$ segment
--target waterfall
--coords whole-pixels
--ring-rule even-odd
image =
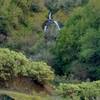
[[[54,21],[54,22],[56,25],[58,29],[59,31],[60,29],[60,27],[57,21]]]
[[[60,30],[60,27],[57,21],[53,20],[52,15],[51,11],[50,13],[49,11],[48,18],[45,23],[44,30],[44,32],[47,32],[48,28],[49,25],[54,23],[57,27],[58,30]]]
[[[48,19],[52,19],[52,14],[53,13],[49,12],[49,16]]]
[[[50,50],[50,46],[51,48],[55,45],[56,39],[58,34],[60,29],[61,29],[61,27],[57,21],[53,19],[52,14],[52,12],[49,12],[48,15],[47,20],[43,23],[44,35],[44,39],[42,40],[41,41],[39,45],[40,46],[37,46],[38,49],[36,50],[38,50],[35,54],[31,56],[31,60],[32,59],[36,61],[38,61],[42,60],[48,62],[46,63],[51,62],[53,61],[51,60],[55,57],[54,56]]]
[[[48,31],[47,30],[47,25],[45,25],[44,28],[44,32]]]

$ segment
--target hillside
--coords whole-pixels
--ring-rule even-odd
[[[3,44],[5,47],[9,47],[16,50],[21,50],[22,52],[31,53],[33,51],[32,49],[37,42],[43,37],[43,24],[47,18],[49,9],[48,11],[44,4],[45,3],[41,0],[29,0],[31,1],[23,0],[19,1],[9,0],[5,0],[0,2],[1,6],[0,12],[1,20],[0,18],[1,24],[0,23],[1,29],[1,34],[2,32],[5,33],[7,36],[7,42],[3,42],[5,43]],[[60,20],[62,22],[65,17],[66,17],[61,11],[60,15],[57,20]],[[1,43],[3,41],[2,39]],[[64,16],[63,18],[61,17]],[[59,12],[58,13],[59,15]]]
[[[31,100],[90,100],[100,100],[100,1],[98,0],[0,0],[0,100]]]

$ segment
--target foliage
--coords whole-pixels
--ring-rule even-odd
[[[42,24],[45,19],[45,15],[46,11],[44,6],[43,8],[43,4],[40,4],[36,2],[33,0],[1,0],[0,3],[0,34],[1,34],[3,30],[3,33],[7,34],[7,41],[3,42],[5,43],[0,44],[0,46],[13,49],[15,50],[17,50],[15,49],[20,50],[24,52],[30,53],[32,51],[28,48],[32,48],[35,44],[37,41],[38,40],[41,38],[42,28],[41,29]],[[41,12],[40,10],[41,8]],[[38,19],[38,23],[37,21]]]
[[[42,83],[43,82],[44,83],[50,81],[54,79],[54,74],[50,67],[50,65],[49,67],[46,63],[40,62],[30,62],[30,63],[29,67],[25,68],[27,69],[27,72],[25,72],[26,76],[34,78],[32,79],[34,80],[38,80],[38,82]]]
[[[89,0],[62,0],[61,3],[61,7],[64,11],[68,13],[68,12],[72,10],[76,7],[81,6],[87,3]]]
[[[57,0],[45,0],[45,6],[53,13],[57,12],[59,10],[60,6],[58,3],[60,2]]]
[[[99,44],[100,22],[100,16],[99,9],[100,11],[100,6],[96,6],[98,1],[98,5],[100,5],[100,2],[97,0],[94,3],[94,0],[91,0],[86,6],[77,8],[70,16],[66,23],[65,22],[65,27],[62,29],[60,34],[58,37],[56,45],[54,49],[54,54],[56,55],[55,60],[54,58],[55,63],[54,67],[57,73],[61,75],[66,74],[67,72],[67,74],[71,73],[72,69],[71,70],[72,66],[71,66],[73,62],[77,61],[82,64],[85,64],[86,66],[87,72],[90,74],[86,77],[93,79],[92,80],[98,79],[100,78],[98,73],[100,73],[99,70],[99,60],[100,54],[99,56],[100,50],[99,46],[100,42]],[[93,75],[94,71],[96,76]],[[75,64],[74,66],[76,66]]]
[[[31,7],[31,9],[33,12],[37,12],[41,11],[40,7],[36,4],[33,3]]]
[[[43,83],[53,80],[54,76],[53,72],[50,67],[50,65],[49,67],[46,63],[42,62],[33,62],[25,57],[22,53],[18,53],[10,50],[8,49],[0,49],[0,78],[4,80],[9,80],[15,78],[19,76],[25,76],[30,77],[34,80],[38,80],[36,81]]]
[[[100,55],[100,47],[99,49],[100,45],[100,31],[93,29],[89,29],[86,34],[82,37],[81,38],[80,40],[81,44],[80,59],[84,62],[89,64],[89,73],[92,75],[90,76],[92,80],[95,79],[100,79],[100,74],[99,76],[100,72],[100,61],[99,63]]]
[[[33,48],[35,48],[38,43],[43,39],[43,31],[42,26],[44,22],[46,19],[47,14],[47,10],[44,4],[44,1],[45,1],[46,5],[49,11],[50,8],[54,13],[58,11],[59,10],[61,10],[61,12],[59,12],[58,15],[54,14],[56,15],[53,15],[58,17],[56,19],[62,22],[61,20],[67,19],[63,9],[62,10],[61,5],[65,4],[64,1],[60,0],[59,1],[57,0],[1,0],[0,3],[0,5],[2,9],[0,9],[0,34],[2,30],[7,34],[7,41],[0,43],[0,47],[13,49],[14,50],[18,50],[23,52],[27,54],[28,55],[30,55],[35,54],[33,53],[38,51],[34,51]],[[50,27],[52,34],[54,34],[51,28],[52,27]],[[59,19],[58,16],[59,14]],[[0,40],[1,42],[1,37]],[[55,30],[54,28],[53,30]],[[38,49],[37,47],[36,49]]]
[[[87,82],[79,84],[66,84],[66,83],[64,84],[60,84],[60,86],[58,88],[60,95],[61,95],[67,98],[70,97],[70,99],[69,100],[72,98],[75,99],[73,98],[77,97],[77,100],[82,100],[80,99],[84,100],[82,99],[86,100],[90,100],[91,99],[92,100],[94,98],[95,99],[100,96],[100,81],[97,81],[93,82]]]
[[[70,11],[74,8],[78,6],[84,5],[83,4],[88,2],[88,0],[45,0],[45,4],[48,9],[52,12],[54,13],[58,11],[60,9],[61,9],[68,13]]]

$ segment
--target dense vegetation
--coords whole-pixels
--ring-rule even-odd
[[[88,2],[88,0],[45,0],[45,4],[48,9],[52,12],[54,13],[61,9],[68,13],[70,11],[74,8],[78,6],[80,6]]]
[[[100,37],[100,0],[0,0],[0,90],[0,94],[6,94],[18,100],[22,97],[22,100],[54,100],[99,100],[100,96]],[[60,32],[57,28],[54,23],[49,25],[47,32],[43,31],[46,22],[48,17],[48,12],[51,12],[54,21],[58,22],[60,28],[61,28]],[[13,91],[17,91],[27,93],[32,95],[21,94],[14,92],[9,92],[9,90]],[[2,91],[1,88],[6,90]],[[36,90],[34,89],[39,88]],[[41,92],[43,93],[38,93]]]
[[[12,80],[17,77],[23,76],[24,77],[28,77],[32,78],[32,79],[37,81],[41,83],[46,83],[52,80],[53,80],[54,76],[54,74],[50,67],[50,65],[49,67],[46,63],[42,62],[34,62],[26,58],[22,53],[18,53],[13,51],[11,51],[8,49],[0,49],[0,80],[6,81],[6,82],[10,80]]]
[[[56,56],[55,61],[56,59],[55,68],[57,73],[61,75],[70,73],[76,76],[79,76],[76,78],[82,79],[90,78],[91,80],[95,80],[100,79],[100,62],[99,64],[100,56],[100,47],[99,49],[100,43],[100,14],[99,12],[100,8],[98,4],[97,6],[97,2],[99,5],[100,3],[98,0],[94,1],[90,1],[85,7],[80,7],[75,10],[71,15],[70,17],[65,24],[65,26],[61,31],[60,35],[58,36],[57,43],[55,51]],[[86,76],[83,75],[85,74]],[[79,72],[80,70],[80,74]]]
[[[46,15],[45,12],[47,12],[46,9],[41,3],[41,1],[39,5],[39,0],[37,1],[31,0],[27,1],[29,0],[1,0],[0,3],[0,33],[4,34],[5,35],[6,33],[7,38],[7,42],[3,41],[0,41],[4,43],[1,46],[3,45],[3,47],[8,47],[14,50],[16,49],[22,51],[22,52],[26,52],[28,53],[32,52],[32,49],[36,42],[38,42],[40,40],[42,31],[42,25],[44,20],[46,19],[45,16]],[[38,19],[38,24],[37,22]]]
[[[92,83],[88,82],[80,84],[63,84],[61,83],[59,87],[59,91],[60,95],[65,96],[63,97],[67,97],[67,99],[68,99],[71,100],[69,99],[80,100],[86,100],[84,99],[89,100],[94,100],[92,99],[97,100],[95,99],[99,98],[100,94],[100,88],[99,90],[100,86],[100,81],[97,81]]]

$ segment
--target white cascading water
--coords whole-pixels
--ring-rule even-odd
[[[60,29],[60,27],[57,21],[54,21],[54,22],[56,25],[58,29],[59,31]]]
[[[50,11],[49,15],[49,19],[52,19],[52,13]]]
[[[48,19],[44,27],[44,32],[47,32],[48,28],[48,26],[52,23],[54,23],[57,27],[58,30],[60,30],[60,26],[59,26],[58,22],[52,19],[52,13],[50,12],[48,16]]]
[[[44,28],[44,32],[48,31],[47,30],[47,25],[45,25]]]

